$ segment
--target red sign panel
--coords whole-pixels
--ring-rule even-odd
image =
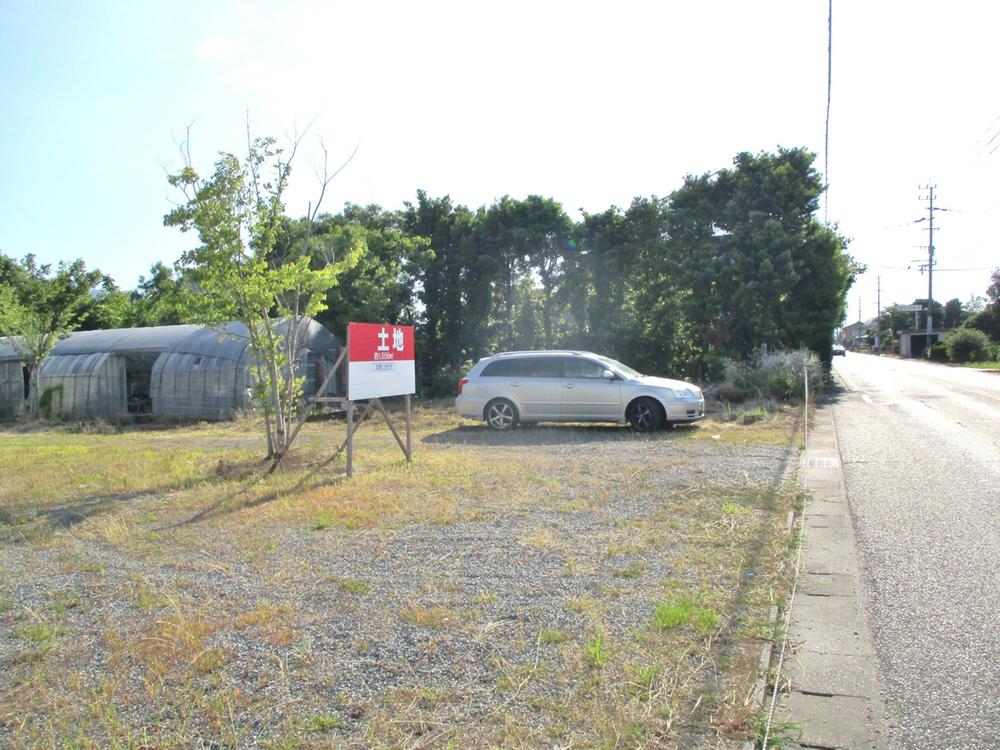
[[[349,362],[369,362],[414,360],[414,326],[406,326],[386,324],[349,323]]]
[[[348,328],[348,398],[352,400],[411,394],[415,392],[414,327],[389,324],[349,323]]]

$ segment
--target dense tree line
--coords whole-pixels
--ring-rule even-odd
[[[847,291],[860,269],[846,252],[847,240],[815,217],[823,182],[814,167],[814,155],[802,149],[780,149],[777,153],[739,154],[729,168],[687,178],[668,198],[637,198],[625,209],[614,207],[573,220],[556,200],[535,196],[517,200],[506,195],[490,205],[473,209],[421,191],[399,210],[349,204],[339,213],[296,219],[282,217],[268,261],[275,266],[307,259],[318,270],[362,246],[367,249],[326,292],[326,307],[316,317],[340,336],[349,321],[396,321],[417,325],[419,388],[423,395],[449,395],[469,362],[494,351],[535,348],[582,348],[609,354],[641,369],[708,380],[718,375],[726,359],[747,359],[763,345],[773,348],[810,348],[828,362],[833,331],[843,318]],[[124,292],[102,277],[93,281],[80,323],[84,327],[146,326],[193,320],[200,292],[196,270],[182,262],[173,268],[157,263],[133,291]]]

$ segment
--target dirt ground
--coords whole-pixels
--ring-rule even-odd
[[[755,732],[755,709],[750,699],[772,603],[780,600],[788,568],[787,514],[798,498],[788,471],[798,456],[796,412],[779,412],[748,425],[710,422],[644,437],[617,426],[536,426],[498,435],[443,410],[417,410],[414,463],[407,466],[384,426],[366,425],[360,433],[354,479],[344,478],[342,461],[322,465],[342,436],[342,424],[311,423],[294,461],[271,479],[262,479],[253,424],[94,432],[60,429],[0,431],[0,744],[6,747],[240,748],[383,747],[737,747]]]

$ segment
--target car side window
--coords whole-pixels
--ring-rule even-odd
[[[531,374],[530,370],[531,364],[531,360],[527,359],[504,360],[504,362],[507,366],[505,372],[506,377],[529,377]]]
[[[487,365],[483,370],[480,377],[505,377],[511,374],[511,365],[516,364],[516,361],[504,360],[498,360]]]
[[[585,359],[578,358],[564,360],[565,374],[565,378],[576,379],[602,379],[606,367],[600,363]]]
[[[543,378],[563,378],[563,362],[562,358],[556,357],[537,357],[521,361],[529,366],[528,374],[530,377]]]

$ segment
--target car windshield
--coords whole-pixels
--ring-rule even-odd
[[[607,357],[599,356],[598,358],[607,365],[625,375],[635,378],[644,377],[641,373],[622,363]]]

